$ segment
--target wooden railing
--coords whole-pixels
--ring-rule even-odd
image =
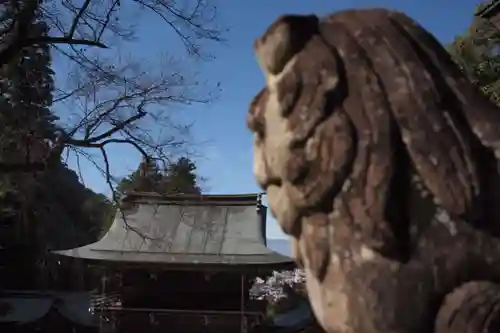
[[[112,327],[109,331],[118,333],[157,332],[189,333],[210,332],[222,333],[227,332],[235,333],[240,332],[246,332],[250,329],[259,325],[264,322],[265,318],[264,314],[260,312],[248,311],[187,310],[169,309],[145,308],[105,307],[95,309],[96,315],[100,316],[102,325]]]

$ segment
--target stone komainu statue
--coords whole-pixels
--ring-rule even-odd
[[[305,267],[307,278],[307,287],[316,316],[326,331],[362,333],[485,332],[499,328],[500,310],[500,272],[500,181],[496,157],[500,151],[500,110],[481,97],[463,77],[446,52],[433,36],[404,14],[383,9],[342,11],[321,20],[314,16],[282,16],[255,43],[255,52],[268,84],[252,101],[247,124],[254,133],[254,169],[258,182],[267,191],[270,208],[286,233],[292,236],[295,259]]]

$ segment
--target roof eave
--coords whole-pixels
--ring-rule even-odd
[[[254,201],[260,204],[260,200],[263,193],[229,194],[205,194],[201,195],[193,194],[176,194],[164,195],[153,192],[129,192],[120,199],[123,201],[134,201],[142,199],[147,199],[165,201],[187,201],[214,202],[221,201],[225,202]]]
[[[137,268],[143,268],[163,270],[165,269],[172,270],[181,270],[192,271],[196,270],[203,271],[217,270],[222,271],[262,271],[283,270],[296,268],[297,266],[293,259],[277,253],[274,254],[282,260],[271,261],[259,263],[250,263],[242,261],[236,263],[216,262],[196,262],[198,263],[189,262],[139,261],[113,260],[81,257],[69,254],[62,251],[53,251],[52,253],[56,255],[84,261],[91,265],[112,267],[117,268],[128,268],[132,267]]]

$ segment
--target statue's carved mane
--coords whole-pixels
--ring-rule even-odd
[[[420,209],[413,206],[413,202],[431,197],[432,212],[422,220],[433,217],[440,208],[453,219],[459,219],[478,226],[492,226],[491,220],[500,212],[492,199],[499,186],[495,152],[500,152],[500,112],[469,85],[439,42],[415,22],[401,13],[383,10],[358,10],[340,12],[320,20],[313,16],[285,16],[277,20],[255,44],[256,53],[267,80],[267,85],[255,98],[250,107],[248,126],[255,134],[255,172],[260,185],[268,191],[270,208],[286,232],[296,239],[305,239],[297,259],[306,260],[318,276],[322,275],[334,246],[332,233],[344,233],[349,241],[357,240],[384,255],[404,261],[411,251],[413,215]],[[419,198],[413,198],[410,189],[419,193]]]

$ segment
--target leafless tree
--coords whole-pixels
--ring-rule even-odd
[[[151,59],[140,59],[132,53],[126,56],[120,55],[120,48],[141,38],[135,34],[141,22],[133,19],[137,13],[152,14],[165,25],[156,29],[170,29],[180,40],[191,59],[206,60],[211,57],[205,50],[205,42],[223,42],[222,29],[216,23],[216,6],[209,0],[190,0],[182,1],[160,0],[130,0],[125,3],[118,0],[0,0],[2,8],[0,19],[0,67],[10,62],[23,48],[42,43],[51,44],[55,59],[64,59],[69,68],[67,82],[58,85],[54,105],[62,124],[56,140],[44,141],[46,155],[35,160],[0,163],[0,172],[26,172],[45,169],[61,158],[63,151],[77,153],[90,158],[89,148],[100,152],[104,165],[99,166],[106,175],[110,186],[112,181],[110,166],[108,160],[107,146],[113,144],[128,144],[149,158],[164,160],[168,159],[168,149],[183,147],[190,126],[177,124],[171,111],[178,104],[208,103],[213,100],[219,85],[212,90],[200,89],[200,82],[178,62],[174,58],[158,57],[161,63],[152,70]],[[33,38],[28,28],[34,21],[43,19],[51,27],[49,36]],[[160,41],[168,46],[170,40]]]

